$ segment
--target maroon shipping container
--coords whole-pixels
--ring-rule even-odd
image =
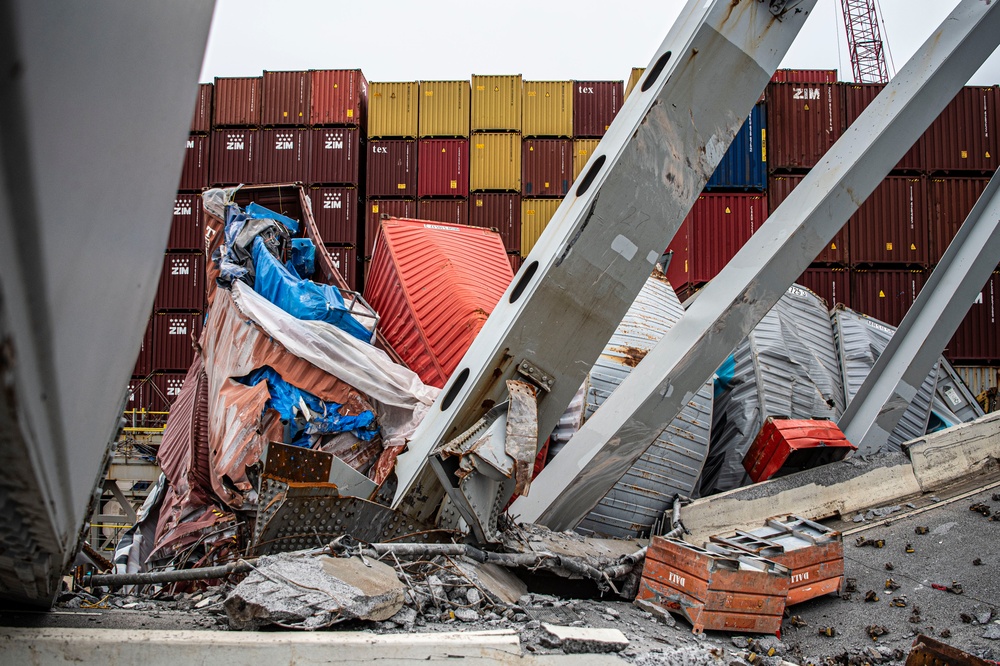
[[[170,373],[158,373],[152,376],[148,383],[152,385],[152,391],[147,390],[150,397],[150,411],[170,411],[171,406],[181,392],[187,372],[172,372]]]
[[[307,178],[312,184],[343,185],[359,185],[362,160],[360,130],[355,128],[335,128],[313,129],[309,131],[309,151],[311,164]]]
[[[376,239],[380,221],[383,216],[405,218],[415,218],[417,214],[417,204],[416,200],[378,199],[369,198],[366,202],[365,213],[365,236],[364,241],[365,257],[371,257]]]
[[[518,252],[507,253],[507,257],[512,269],[513,273],[516,275],[519,271],[523,263],[523,259]]]
[[[308,151],[310,130],[299,128],[276,128],[260,130],[261,146],[257,171],[257,178],[259,183],[280,183],[303,182],[307,180],[309,161]]]
[[[422,197],[467,197],[469,192],[469,139],[451,138],[445,139],[429,138],[418,141],[417,196]]]
[[[357,272],[357,254],[355,246],[325,245],[326,251],[330,257],[335,268],[337,269],[347,282],[349,289],[356,291],[358,286],[356,278]]]
[[[148,321],[132,375],[144,377],[153,371],[152,316]]]
[[[772,214],[802,180],[805,176],[799,175],[782,175],[769,177],[767,192],[769,213]],[[849,242],[848,229],[849,225],[845,225],[834,237],[826,247],[815,259],[815,263],[822,263],[844,265],[849,264]]]
[[[928,224],[930,231],[930,250],[932,263],[938,262],[975,205],[990,180],[986,177],[955,177],[951,178],[932,178],[927,183],[927,198]]]
[[[203,254],[188,253],[178,254],[171,253],[165,255],[157,292],[154,302],[154,311],[175,310],[200,311],[204,309],[205,290],[203,279],[204,273]]]
[[[202,201],[200,195],[178,193],[175,198],[170,232],[167,245],[167,250],[200,250],[204,244],[204,232],[202,218]]]
[[[202,135],[189,135],[186,140],[185,155],[180,180],[178,186],[178,190],[201,190],[209,184],[209,138]]]
[[[712,193],[700,195],[687,218],[691,225],[691,282],[706,282],[715,277],[767,218],[767,202],[762,194],[736,193],[717,194]]]
[[[563,196],[568,193],[573,180],[573,142],[569,139],[525,139],[522,143],[522,195],[535,197],[556,196]]]
[[[384,139],[370,141],[367,148],[366,191],[369,197],[416,197],[417,145],[414,140],[402,139]]]
[[[356,245],[358,238],[358,193],[355,187],[314,187],[309,192],[313,216],[323,243]]]
[[[813,167],[842,134],[845,122],[842,86],[828,83],[770,83],[766,91],[767,109],[767,150],[769,167],[772,171],[776,169],[807,169]]]
[[[623,81],[575,81],[573,108],[573,129],[575,138],[599,138],[603,137],[622,105],[624,94]]]
[[[693,284],[692,277],[692,266],[690,249],[691,237],[691,227],[690,216],[682,222],[664,253],[670,256],[666,269],[666,277],[675,291],[679,291],[686,286]]]
[[[423,199],[418,202],[416,219],[435,221],[446,223],[469,225],[469,216],[468,199]]]
[[[214,87],[210,82],[206,84],[199,84],[193,116],[189,132],[194,133],[206,134],[211,130],[212,116],[212,106]]]
[[[799,278],[796,283],[809,289],[823,298],[830,310],[839,303],[851,308],[851,293],[850,272],[847,268],[813,267],[805,271]]]
[[[888,176],[879,185],[848,222],[849,251],[851,264],[878,263],[912,264],[925,266],[930,262],[929,233],[927,225],[926,180],[921,177]]]
[[[158,313],[153,316],[153,364],[155,370],[173,370],[180,371],[189,367],[194,355],[192,343],[200,337],[203,320],[203,315],[199,313]]]
[[[314,70],[310,71],[311,81],[311,102],[310,123],[315,126],[352,126],[364,128],[367,108],[367,94],[368,82],[359,68],[349,70]]]
[[[261,122],[261,95],[262,81],[261,77],[239,77],[237,78],[216,78],[214,87],[213,122],[213,127],[236,127],[259,126]]]
[[[1000,167],[1000,140],[997,135],[1000,124],[1000,87],[963,87],[931,125],[921,139],[923,163],[925,169],[932,172],[968,171],[991,172]]]
[[[852,309],[894,326],[898,326],[926,281],[926,274],[921,270],[885,269],[881,270],[856,270],[851,273],[851,293]]]
[[[975,362],[975,364],[987,364],[1000,362],[1000,304],[1000,272],[994,272],[970,308],[968,313],[958,328],[945,353],[949,359]]]
[[[836,83],[838,79],[836,69],[831,70],[821,69],[778,69],[772,74],[771,82],[792,83]]]
[[[469,200],[469,225],[492,229],[497,229],[508,252],[519,252],[521,237],[521,198],[519,194],[503,193],[472,194]]]
[[[260,130],[246,129],[220,129],[213,132],[211,136],[211,151],[214,156],[211,165],[210,185],[225,185],[248,184],[257,182],[257,168],[260,151]]]
[[[855,84],[843,84],[845,119],[845,128],[851,126],[874,99],[884,88],[886,84],[872,83],[863,83]],[[910,148],[893,169],[898,170],[923,170],[923,165],[921,153],[921,140],[919,140]]]
[[[264,71],[262,79],[262,124],[268,126],[290,125],[301,126],[309,124],[309,116],[311,104],[310,93],[311,78],[308,71]]]

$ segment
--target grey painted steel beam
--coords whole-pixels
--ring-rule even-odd
[[[525,361],[548,377],[549,388],[539,396],[539,434],[545,438],[552,430],[698,196],[815,4],[815,0],[689,0],[641,79],[592,156],[570,194],[566,196],[510,286],[412,438],[408,452],[400,456],[395,470],[400,481],[393,505],[413,514],[434,504],[435,480],[425,472],[430,452],[476,422],[489,408],[506,400],[506,379],[519,378],[518,367]],[[453,495],[457,489],[433,456],[434,471]]]
[[[531,496],[518,498],[509,511],[521,520],[539,522],[555,529],[571,529],[620,478],[773,305],[857,209],[997,45],[1000,34],[1000,14],[995,3],[963,0],[836,144],[714,280],[706,286],[682,318],[534,481]]]
[[[882,449],[910,401],[945,347],[1000,259],[1000,175],[994,175],[906,315],[865,381],[839,421],[839,426],[862,455]]]

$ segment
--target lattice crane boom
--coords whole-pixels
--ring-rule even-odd
[[[861,83],[887,83],[889,78],[883,41],[881,36],[875,4],[876,0],[841,0],[853,73],[855,81]]]

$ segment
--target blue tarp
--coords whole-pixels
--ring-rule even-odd
[[[286,265],[292,273],[301,278],[310,278],[315,272],[315,265],[316,249],[314,244],[311,239],[305,238],[296,238],[291,240],[290,245],[290,260]]]
[[[251,202],[245,209],[245,213],[249,218],[274,220],[284,225],[291,234],[297,233],[299,227],[299,223],[291,218],[270,210],[255,203]]]
[[[714,398],[717,399],[729,389],[735,377],[735,356],[731,354],[717,370],[714,382]]]

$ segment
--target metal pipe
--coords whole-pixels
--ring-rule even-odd
[[[245,560],[241,560],[224,565],[211,567],[125,574],[100,574],[87,576],[84,580],[84,585],[90,587],[104,586],[109,587],[116,587],[128,585],[156,584],[217,578],[236,573],[245,573],[251,571],[256,564],[257,559]]]

